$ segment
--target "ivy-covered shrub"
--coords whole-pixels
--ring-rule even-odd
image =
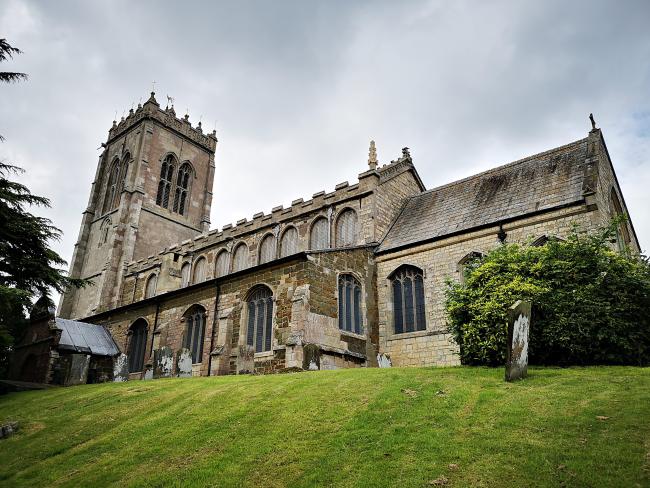
[[[517,299],[529,300],[534,304],[529,340],[529,361],[534,364],[563,365],[610,364],[650,365],[650,265],[646,257],[612,251],[606,244],[615,237],[618,221],[609,226],[594,234],[583,234],[574,229],[566,241],[554,239],[539,247],[505,244],[468,264],[463,285],[448,280],[446,294],[446,308],[450,330],[460,347],[462,364],[497,366],[505,363],[507,330],[506,321],[507,310]]]

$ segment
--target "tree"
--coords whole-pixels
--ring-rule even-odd
[[[508,307],[520,298],[533,302],[533,317],[529,339],[530,363],[563,365],[582,364],[650,364],[650,265],[646,257],[612,251],[607,244],[615,237],[620,218],[593,234],[580,233],[576,227],[565,241],[554,239],[539,247],[504,244],[468,266],[464,285],[448,281],[446,306],[449,328],[460,347],[461,361],[465,364],[500,365],[505,362],[506,344],[506,315]]]
[[[11,346],[21,335],[27,322],[27,314],[34,298],[40,295],[47,296],[52,289],[62,293],[69,286],[85,286],[86,280],[68,278],[63,267],[67,263],[48,246],[51,241],[60,239],[61,231],[48,219],[36,216],[28,211],[30,206],[50,207],[48,198],[33,195],[27,187],[10,178],[24,172],[18,167],[0,160],[0,360],[0,377],[6,369]],[[8,44],[5,39],[0,39],[0,62],[5,61],[21,51]],[[28,78],[24,73],[0,72],[0,81],[12,82]]]

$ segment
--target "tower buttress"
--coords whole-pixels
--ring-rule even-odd
[[[194,128],[187,115],[181,119],[177,118],[173,106],[161,109],[153,91],[148,100],[119,122],[114,121],[100,157],[87,208],[83,213],[80,231],[71,263],[70,272],[71,277],[92,279],[93,284],[84,288],[67,290],[60,300],[59,313],[62,317],[83,318],[117,306],[126,265],[132,261],[145,258],[179,242],[209,230],[214,170],[214,158],[217,142],[216,133],[204,134],[200,123]]]

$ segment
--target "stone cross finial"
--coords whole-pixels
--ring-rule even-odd
[[[369,153],[368,164],[371,170],[375,170],[377,167],[378,162],[377,157],[375,142],[376,141],[372,140],[370,142]]]
[[[595,120],[593,114],[594,113],[590,113],[589,116],[590,122],[591,120],[592,130],[594,130],[596,129],[596,125]]]

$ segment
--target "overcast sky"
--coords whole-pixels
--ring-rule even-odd
[[[367,169],[368,141],[375,138],[381,164],[398,157],[403,146],[408,146],[427,189],[587,136],[590,125],[587,115],[592,111],[604,134],[642,249],[650,247],[650,1],[424,1],[384,2],[340,1],[178,2],[130,1],[94,2],[3,0],[0,4],[0,35],[25,52],[0,69],[28,72],[30,81],[0,87],[0,133],[7,139],[0,147],[0,156],[28,170],[23,179],[35,193],[51,198],[53,208],[42,212],[64,231],[63,239],[54,248],[69,262],[96,168],[99,144],[106,140],[111,121],[148,96],[155,79],[158,100],[164,105],[167,95],[174,96],[176,112],[182,116],[187,108],[194,124],[200,117],[207,132],[216,126],[218,138],[212,219],[212,229],[323,190],[327,190]]]

